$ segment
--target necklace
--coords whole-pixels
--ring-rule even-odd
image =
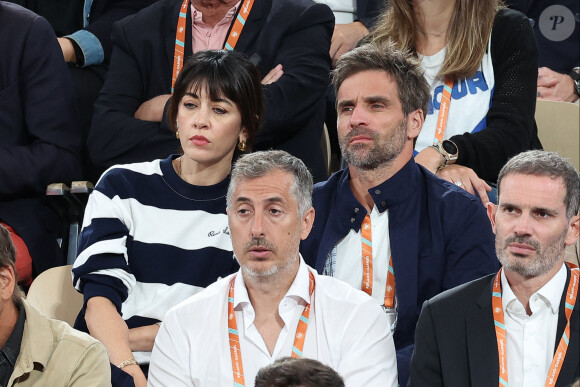
[[[428,35],[440,38],[439,37],[443,36],[443,34],[449,29],[447,28],[437,33],[432,33],[426,32],[419,28],[417,28],[418,31],[425,35]]]

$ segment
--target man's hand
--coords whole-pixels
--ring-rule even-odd
[[[279,64],[273,68],[261,81],[262,85],[267,85],[275,82],[280,79],[283,74],[284,74],[282,65],[280,64]]]
[[[160,95],[142,103],[140,107],[137,110],[134,115],[134,118],[146,121],[161,122],[165,106],[168,100],[172,96],[169,94],[163,94],[165,95]]]
[[[369,33],[368,29],[361,21],[357,21],[347,24],[337,24],[335,25],[331,41],[330,54],[332,61],[332,67],[335,67],[337,61],[344,53],[349,51],[354,48],[361,39]]]
[[[483,180],[479,178],[473,170],[464,166],[453,164],[455,165],[449,165],[439,170],[437,174],[440,178],[444,179],[475,195],[479,196],[484,206],[490,201],[487,192],[491,191],[491,187]]]
[[[575,87],[574,81],[572,79],[569,75],[558,73],[546,67],[542,67],[538,69],[537,94],[538,99],[552,100],[557,101],[575,102],[578,98],[574,91]]]
[[[76,63],[76,56],[73,44],[72,43],[69,39],[65,38],[57,38],[59,44],[61,48],[65,62],[70,63]]]

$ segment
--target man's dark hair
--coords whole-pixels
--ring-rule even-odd
[[[174,92],[168,110],[168,122],[173,132],[177,130],[176,120],[180,102],[186,92],[192,91],[198,93],[200,89],[205,87],[211,100],[217,101],[224,96],[236,104],[241,116],[241,123],[247,131],[246,143],[248,150],[251,150],[256,133],[261,125],[264,112],[264,100],[259,70],[239,52],[223,50],[203,50],[192,55],[185,63],[174,85]]]
[[[18,279],[15,267],[16,251],[9,232],[6,228],[0,225],[0,268],[12,267],[15,277],[15,284],[17,283]],[[16,284],[12,297],[13,301],[16,305],[20,305],[22,296],[20,291]]]
[[[372,44],[365,44],[346,53],[338,61],[336,67],[332,72],[332,81],[337,95],[340,87],[346,79],[364,71],[382,71],[388,74],[395,82],[397,86],[398,96],[402,106],[403,113],[405,117],[412,112],[422,108],[424,118],[427,114],[430,97],[430,88],[424,77],[424,73],[420,65],[420,61],[410,53],[397,49],[391,43],[379,46]]]
[[[258,373],[255,380],[255,387],[345,387],[344,382],[337,372],[316,360],[304,358],[300,359],[288,357],[284,357],[279,359],[274,363],[261,369]]]
[[[578,214],[580,202],[580,178],[578,173],[572,164],[557,153],[540,150],[533,150],[520,153],[509,160],[499,172],[497,183],[498,193],[498,200],[500,196],[501,182],[506,176],[518,174],[541,176],[545,176],[554,179],[562,178],[566,189],[566,195],[564,201],[566,208],[566,217],[569,221],[574,215]]]

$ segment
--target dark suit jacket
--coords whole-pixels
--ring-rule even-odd
[[[79,154],[81,143],[81,134],[75,126],[75,114],[72,82],[54,33],[46,20],[15,4],[0,2],[0,219],[13,227],[26,243],[34,262],[34,270],[38,273],[58,263],[58,247],[56,243],[57,217],[44,202],[46,185],[58,181],[68,182],[81,176]]]
[[[415,341],[415,348],[411,362],[409,386],[483,387],[497,386],[499,373],[498,354],[492,309],[492,285],[495,273],[445,292],[425,302],[416,328]],[[580,353],[579,304],[577,298],[571,318],[571,330],[568,350],[556,386],[569,386],[580,374]],[[564,311],[565,291],[560,304],[558,327],[554,351],[560,341],[566,322]],[[568,279],[571,274],[568,268]]]
[[[265,125],[258,133],[254,149],[258,150],[271,148],[282,149],[302,159],[311,170],[318,181],[326,177],[320,145],[324,116],[324,96],[330,67],[329,49],[334,17],[327,5],[315,4],[309,0],[260,0],[255,3],[235,49],[243,53],[255,63],[263,76],[279,63],[284,66],[284,74],[280,80],[264,87],[266,102]],[[107,78],[95,106],[94,116],[88,142],[90,154],[96,164],[107,166],[112,164],[150,160],[165,157],[179,149],[179,143],[165,122],[160,123],[144,121],[133,118],[135,112],[142,103],[158,95],[170,93],[176,25],[181,0],[163,0],[117,23],[113,30],[114,49]],[[188,11],[186,39],[186,56],[191,55],[191,15]]]
[[[95,35],[99,40],[103,48],[105,57],[105,62],[109,63],[112,49],[112,45],[111,35],[113,23],[125,17],[135,13],[144,8],[152,4],[158,0],[94,0],[91,6],[89,17],[89,24],[85,29]]]

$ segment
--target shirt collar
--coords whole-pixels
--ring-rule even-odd
[[[309,277],[309,270],[301,255],[299,257],[299,268],[292,284],[283,298],[290,297],[303,299],[306,303],[310,303],[310,297],[309,288],[310,284]],[[234,286],[234,308],[238,308],[238,305],[247,303],[251,304],[242,273],[242,269],[240,268],[236,276],[236,280]]]
[[[418,189],[420,170],[412,157],[403,167],[390,178],[382,183],[372,188],[368,191],[380,213],[406,202],[414,193]],[[343,173],[338,182],[335,211],[339,213],[339,217],[346,223],[348,228],[358,232],[366,213],[364,206],[356,199],[349,185],[350,176],[348,167],[343,170]]]
[[[558,314],[560,303],[566,282],[567,275],[566,266],[563,262],[562,265],[558,272],[543,286],[534,294],[538,294],[550,309],[553,314]],[[506,309],[513,302],[518,301],[509,284],[505,275],[505,270],[502,270],[501,274],[502,294],[502,302]]]
[[[237,12],[237,10],[240,6],[241,0],[240,1],[236,3],[233,7],[229,9],[224,17],[217,25],[227,22],[231,21]],[[192,1],[191,3],[191,7],[192,17],[194,24],[204,24],[202,20],[203,15],[201,11],[197,10],[194,6]]]
[[[24,330],[24,326],[26,315],[23,307],[20,306],[17,320],[11,334],[4,345],[1,349],[1,351],[6,358],[10,363],[13,368],[19,355]]]

